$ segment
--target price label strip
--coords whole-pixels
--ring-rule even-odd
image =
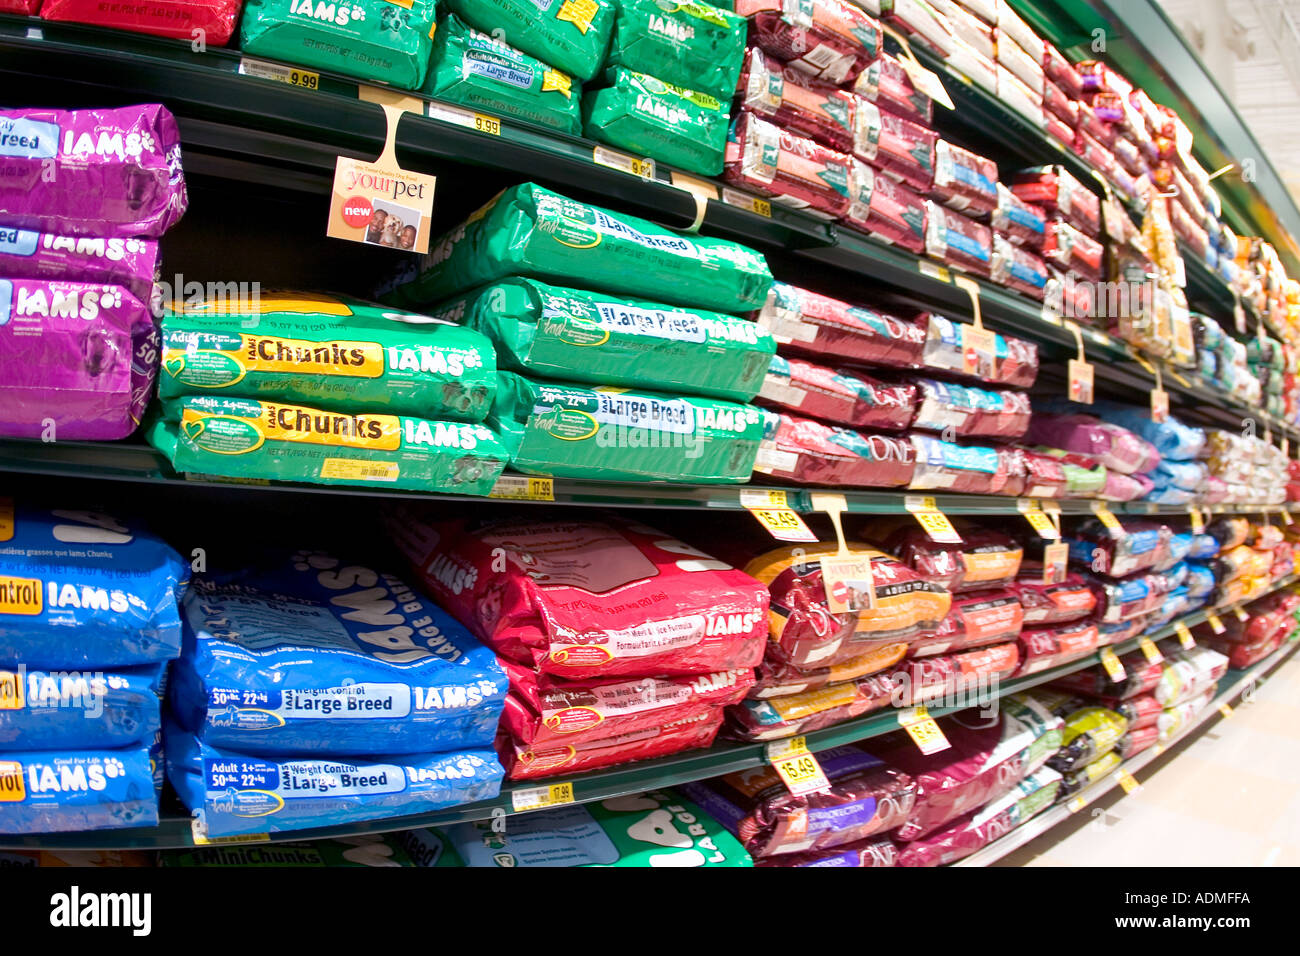
[[[502,123],[498,117],[435,101],[429,101],[426,114],[432,118],[491,135],[500,136],[502,131]]]
[[[622,171],[646,180],[652,180],[656,178],[655,162],[651,159],[637,157],[597,145],[593,149],[593,160],[596,164]]]
[[[927,756],[949,749],[951,745],[937,723],[924,706],[919,705],[899,711],[898,718],[899,724],[906,731],[922,753]]]
[[[1139,646],[1147,660],[1153,664],[1161,664],[1164,660],[1163,656],[1155,643],[1145,636],[1139,639]]]
[[[575,798],[573,785],[570,781],[552,784],[512,790],[511,797],[513,812],[523,812],[574,803]]]
[[[1072,798],[1067,804],[1067,808],[1071,814],[1076,813],[1083,809],[1087,806],[1087,801],[1084,796],[1080,795]]]
[[[772,536],[778,540],[802,543],[815,543],[818,539],[799,514],[789,506],[785,490],[746,490],[740,492],[740,502]]]
[[[722,200],[725,204],[750,211],[766,218],[772,218],[772,208],[769,200],[744,193],[727,187],[723,187],[722,194]]]
[[[813,507],[828,514],[831,520],[837,540],[837,553],[819,558],[822,580],[829,610],[834,614],[846,613],[875,608],[877,603],[870,554],[851,551],[847,545],[842,528],[842,514],[847,507],[843,494],[814,493],[812,497]]]
[[[1128,770],[1120,769],[1114,773],[1114,778],[1128,796],[1140,791],[1141,786],[1136,779]]]
[[[938,508],[934,498],[927,496],[909,496],[904,497],[904,508],[911,513],[933,541],[940,543],[960,544],[963,540],[950,521]]]
[[[193,843],[197,846],[244,844],[266,842],[270,839],[269,833],[253,834],[244,834],[220,837],[208,837],[205,821],[197,817],[191,817],[191,835]]]
[[[500,499],[554,502],[554,478],[542,477],[511,475],[503,475],[497,480],[487,497]]]
[[[829,789],[831,785],[815,756],[807,749],[805,736],[797,736],[788,739],[771,742],[766,747],[768,760],[793,796],[801,796]]]
[[[1122,663],[1112,648],[1103,648],[1100,653],[1101,662],[1112,682],[1118,683],[1124,681],[1127,675]]]
[[[238,66],[238,74],[271,80],[309,91],[317,91],[320,87],[320,74],[280,64],[248,57],[242,57]]]
[[[1178,621],[1174,623],[1174,629],[1179,639],[1182,649],[1190,649],[1196,646],[1194,638],[1188,626],[1183,621]]]

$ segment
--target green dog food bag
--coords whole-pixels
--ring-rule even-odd
[[[680,234],[650,222],[572,200],[528,182],[508,188],[435,243],[429,254],[418,260],[406,282],[384,298],[388,301],[429,304],[439,302],[472,288],[513,275],[523,275],[567,285],[592,286],[611,293],[736,314],[752,312],[763,305],[773,278],[761,253],[726,240]]]
[[[501,367],[556,379],[705,395],[744,402],[753,398],[762,385],[776,345],[769,331],[754,321],[718,313],[623,299],[599,293],[551,286],[532,279],[510,278],[478,289],[431,310],[434,317],[466,324],[483,333],[495,345]]]
[[[598,388],[536,382],[510,372],[502,372],[490,421],[510,450],[512,467],[525,473],[613,481],[696,481],[710,484],[748,481],[763,433],[763,414],[752,406],[701,398],[690,398],[613,388]]]
[[[147,425],[146,438],[169,458],[177,472],[250,480],[281,480],[333,485],[358,485],[471,495],[487,495],[506,465],[508,456],[497,436],[486,426],[365,412],[348,413],[266,401],[220,396],[185,396],[162,403],[162,413]]]
[[[485,336],[471,329],[350,299],[315,293],[275,293],[229,303],[215,299],[197,303],[175,303],[162,319],[159,394],[164,400],[187,394],[216,394],[312,405],[324,409],[348,411],[370,410],[432,418],[479,422],[488,414],[496,381],[495,350]]]
[[[447,6],[466,23],[585,82],[596,75],[605,60],[615,19],[615,8],[609,0],[448,0]]]
[[[607,85],[599,89],[589,89],[583,100],[583,127],[587,137],[677,166],[686,171],[709,176],[719,175],[723,169],[729,120],[728,104],[710,95],[670,85],[655,77],[622,68],[612,68],[606,76]]]
[[[747,32],[745,19],[725,9],[691,0],[616,0],[618,11],[607,66],[617,66],[652,75],[667,83],[707,93],[728,102],[735,95],[745,52]]]
[[[247,0],[241,26],[241,46],[245,53],[281,60],[296,65],[329,70],[366,80],[413,90],[420,88],[424,81],[432,47],[435,23],[435,0],[343,0],[337,3],[320,0]]]
[[[423,91],[439,99],[576,135],[580,127],[580,92],[569,76],[487,34],[469,27],[452,14],[440,21],[434,45],[432,61]]]

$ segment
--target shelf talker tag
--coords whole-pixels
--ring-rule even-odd
[[[785,490],[773,489],[768,490],[746,489],[740,491],[740,502],[776,540],[804,543],[815,543],[818,539],[799,514],[789,507]]]
[[[1054,524],[1052,520],[1035,499],[1017,499],[1017,509],[1026,519],[1032,528],[1045,540],[1058,540],[1060,536],[1059,527]]]
[[[831,520],[837,540],[837,554],[819,558],[828,609],[834,614],[855,612],[876,607],[876,597],[870,555],[864,552],[854,552],[849,549],[842,528],[842,515],[847,507],[844,495],[816,492],[812,494],[813,509],[825,512]]]
[[[967,374],[990,378],[995,374],[996,370],[990,367],[983,367],[996,361],[996,334],[983,327],[978,284],[966,276],[955,275],[952,280],[954,285],[966,292],[971,301],[973,323],[960,325],[961,344],[964,370]]]
[[[1077,358],[1068,360],[1068,399],[1082,404],[1092,404],[1094,393],[1094,371],[1092,365],[1087,362],[1081,331],[1077,323],[1066,319],[1062,324],[1074,335],[1078,353]]]
[[[830,783],[815,756],[807,749],[805,736],[798,736],[769,743],[766,748],[767,759],[793,796],[801,796],[829,789]]]
[[[402,169],[396,159],[395,140],[401,116],[406,112],[424,113],[424,103],[419,97],[361,84],[358,89],[358,99],[380,105],[388,122],[384,149],[376,162],[368,162],[337,156],[326,236],[401,251],[428,254],[436,177]]]
[[[1127,534],[1119,521],[1104,502],[1094,501],[1091,508],[1105,528],[1115,537],[1121,539],[1125,538]]]
[[[1248,621],[1249,616],[1241,605],[1237,605],[1232,608],[1233,613],[1239,621],[1244,622]]]
[[[917,59],[906,37],[887,23],[878,20],[878,25],[885,34],[893,38],[904,54],[897,59],[915,88],[924,95],[950,110],[955,110],[955,106],[938,75],[924,67]]]
[[[927,756],[949,749],[951,745],[933,717],[929,715],[925,706],[919,705],[898,711],[898,722],[906,731],[923,754]]]

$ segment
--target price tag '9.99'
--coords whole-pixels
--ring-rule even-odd
[[[767,745],[767,756],[773,768],[794,797],[829,789],[830,784],[815,756],[807,750],[806,741],[802,735],[787,739],[773,742]]]

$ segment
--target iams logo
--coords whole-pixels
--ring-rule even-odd
[[[349,22],[364,20],[366,15],[365,8],[358,4],[323,2],[319,0],[293,0],[290,6],[290,13],[309,17],[341,26],[346,26]]]
[[[67,893],[58,893],[51,896],[50,926],[58,928],[130,928],[134,936],[141,937],[151,935],[151,893],[83,893],[74,884]]]
[[[706,636],[724,635],[731,636],[746,634],[750,632],[763,616],[758,612],[749,612],[741,614],[718,615],[707,619]]]

